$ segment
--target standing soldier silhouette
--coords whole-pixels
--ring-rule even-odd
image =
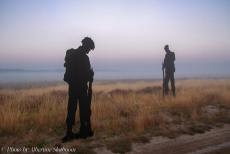
[[[90,104],[91,104],[90,100],[92,89],[89,89],[88,84],[91,86],[93,81],[93,77],[94,73],[91,67],[90,63],[89,58],[87,55],[90,51],[94,49],[95,47],[94,43],[92,39],[88,37],[85,37],[82,41],[82,45],[76,49],[69,49],[66,53],[64,67],[66,67],[66,71],[64,75],[64,81],[66,81],[69,85],[69,93],[68,91],[69,96],[67,110],[66,126],[67,125],[66,135],[62,138],[62,142],[66,142],[74,139],[75,138],[85,138],[93,136],[93,132],[91,128],[91,124],[90,119],[91,113]],[[72,128],[75,122],[75,116],[77,108],[77,103],[79,103],[80,123],[80,132],[76,134],[72,133]]]
[[[162,70],[165,71],[165,75],[163,83],[163,94],[168,95],[169,89],[168,84],[169,80],[170,80],[172,92],[173,92],[173,96],[176,96],[174,75],[175,71],[175,65],[174,63],[175,59],[175,55],[173,51],[172,53],[169,49],[169,46],[167,45],[165,45],[164,49],[166,53],[163,64],[162,65]]]

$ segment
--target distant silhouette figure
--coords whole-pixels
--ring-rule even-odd
[[[93,132],[91,128],[91,124],[90,120],[91,112],[90,106],[91,102],[92,88],[93,77],[94,73],[91,67],[90,63],[89,58],[87,55],[89,52],[95,48],[94,43],[92,39],[88,37],[85,37],[82,41],[82,46],[81,46],[76,49],[69,49],[66,53],[64,67],[66,67],[66,71],[64,75],[64,81],[66,81],[69,85],[69,95],[67,111],[67,116],[66,120],[67,128],[66,134],[61,141],[65,142],[69,141],[75,138],[85,138],[93,136]],[[75,121],[75,116],[77,108],[77,104],[79,101],[80,123],[80,132],[76,134],[75,135],[72,131],[72,126],[74,125]],[[89,82],[89,86],[88,88],[88,84]]]
[[[175,59],[175,55],[173,51],[172,53],[169,49],[169,46],[167,45],[165,45],[164,49],[166,53],[162,67],[162,70],[165,71],[165,75],[163,83],[163,94],[168,95],[169,89],[168,84],[169,80],[170,80],[172,92],[173,92],[173,96],[176,96],[174,75],[175,69],[175,65],[174,63]]]

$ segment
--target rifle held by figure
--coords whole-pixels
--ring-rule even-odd
[[[90,69],[90,81],[89,81],[89,87],[88,87],[88,100],[90,105],[91,105],[91,101],[92,101],[92,83],[93,83],[93,78],[94,78],[94,72],[92,68]],[[91,111],[90,111],[91,112]],[[90,113],[91,114],[91,113]]]

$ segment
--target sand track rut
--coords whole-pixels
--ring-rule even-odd
[[[133,145],[133,149],[131,153],[140,154],[144,152],[146,154],[199,154],[206,154],[223,148],[230,147],[230,125],[226,125],[222,128],[217,128],[203,134],[197,134],[193,136],[185,135],[179,137],[175,139],[169,139],[161,137],[154,137],[151,141],[150,143],[142,145],[140,144]]]

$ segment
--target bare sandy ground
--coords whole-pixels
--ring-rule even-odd
[[[132,145],[132,151],[128,153],[131,154],[229,154],[230,152],[230,125],[225,125],[221,128],[216,128],[209,131],[203,134],[197,134],[192,136],[190,135],[183,135],[177,138],[173,139],[171,139],[163,137],[153,137],[149,143],[145,144],[140,144],[140,143]],[[106,148],[99,148],[94,150],[97,151],[95,152],[102,154],[111,154],[112,152],[107,150]]]

